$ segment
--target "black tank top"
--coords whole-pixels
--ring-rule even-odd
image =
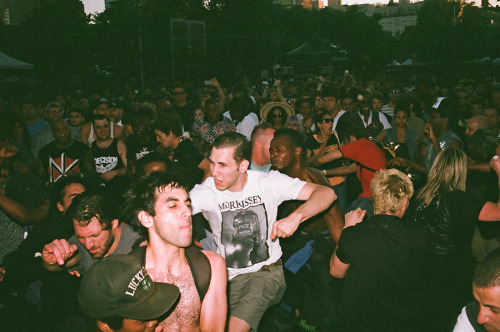
[[[119,169],[124,167],[121,157],[119,155],[117,146],[118,140],[114,138],[112,142],[107,148],[102,149],[98,147],[96,141],[93,142],[91,148],[93,161],[96,168],[97,173],[101,174],[114,169]]]

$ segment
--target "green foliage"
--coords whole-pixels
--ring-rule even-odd
[[[33,63],[41,77],[49,77],[54,81],[61,80],[69,74],[79,73],[84,68],[88,66],[91,49],[88,20],[83,11],[82,3],[77,0],[59,0],[54,1],[34,10],[32,16],[17,30],[12,42],[19,42],[18,46],[22,51],[24,60]]]
[[[437,61],[443,63],[451,63],[470,60],[487,56],[495,56],[496,49],[498,43],[492,43],[497,29],[489,23],[488,12],[481,8],[475,6],[471,3],[459,2],[453,2],[445,0],[426,0],[418,13],[417,26],[404,32],[400,39],[401,45],[411,53],[417,56],[418,60],[426,62]]]
[[[87,18],[82,12],[82,6],[80,0],[55,0],[35,9],[31,18],[20,28],[7,30],[3,28],[0,41],[10,53],[35,64],[42,77],[58,73],[62,77],[82,72],[95,65],[114,73],[122,73],[129,76],[138,74],[140,60],[139,41],[142,40],[142,57],[147,75],[170,75],[172,65],[170,19],[175,18],[203,21],[206,25],[206,54],[182,54],[173,61],[198,77],[210,77],[215,74],[230,76],[241,71],[258,73],[262,69],[270,69],[277,63],[282,63],[284,54],[308,42],[326,41],[346,50],[353,65],[363,69],[380,68],[393,59],[403,60],[410,57],[415,60],[451,62],[487,56],[496,57],[500,51],[500,44],[496,42],[499,30],[491,25],[485,11],[470,4],[443,0],[426,0],[418,14],[417,26],[409,28],[396,39],[383,30],[378,23],[379,17],[368,17],[354,5],[341,10],[326,8],[319,10],[306,10],[299,6],[288,8],[278,6],[271,0],[123,0],[113,2],[111,7],[103,13]]]

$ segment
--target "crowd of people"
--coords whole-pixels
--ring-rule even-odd
[[[4,94],[0,101],[0,329],[16,331],[313,331],[453,331],[496,331],[500,331],[499,261],[500,233],[500,156],[500,85],[490,76],[449,81],[413,77],[361,80],[346,71],[343,77],[253,81],[244,78],[224,87],[216,78],[197,84],[188,82],[156,86],[139,92],[126,83],[122,89],[95,92],[71,91],[50,95],[30,93],[16,99]]]

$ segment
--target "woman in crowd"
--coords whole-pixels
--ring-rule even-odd
[[[10,132],[8,136],[19,146],[23,146],[25,148],[29,151],[31,151],[31,139],[27,128],[23,121],[19,118],[14,118],[11,123],[11,125],[9,128]]]
[[[431,252],[424,274],[425,282],[424,297],[425,301],[423,317],[426,331],[451,331],[461,308],[466,305],[472,300],[471,285],[475,263],[471,251],[471,244],[475,221],[500,221],[500,202],[494,203],[479,199],[465,191],[467,171],[467,157],[462,150],[454,148],[448,148],[439,153],[429,172],[427,182],[410,205],[410,209],[406,214],[412,221],[424,224],[430,242]],[[494,156],[490,163],[491,168],[500,175],[500,157]]]
[[[306,133],[304,125],[302,119],[299,115],[291,115],[287,120],[284,127],[298,131],[304,138],[305,140],[306,136]]]
[[[381,132],[377,137],[379,141],[392,146],[395,150],[397,157],[408,159],[413,159],[415,152],[418,133],[408,128],[409,112],[408,108],[403,106],[398,105],[394,112],[394,118],[395,126],[392,127]]]
[[[272,102],[266,104],[261,110],[261,119],[276,129],[280,129],[285,127],[286,120],[291,116],[295,114],[291,106],[285,103],[279,102]]]
[[[309,163],[318,156],[340,148],[340,142],[337,134],[333,129],[333,119],[329,112],[323,109],[319,109],[315,115],[316,133],[313,135],[308,137],[306,142],[308,161]],[[342,212],[346,212],[347,207],[349,203],[347,197],[347,190],[344,177],[340,176],[327,177],[326,170],[341,166],[341,160],[335,160],[321,165],[320,169],[327,178],[334,189],[338,197],[338,201]]]

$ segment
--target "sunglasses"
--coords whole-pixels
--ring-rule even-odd
[[[390,90],[390,93],[399,94],[400,92],[400,90],[394,89],[395,90]]]
[[[173,95],[181,95],[185,94],[185,92],[174,92]]]
[[[321,122],[324,123],[333,123],[333,119],[329,118],[330,119],[322,119]]]
[[[281,113],[273,113],[272,117],[274,118],[283,117],[283,114]]]

